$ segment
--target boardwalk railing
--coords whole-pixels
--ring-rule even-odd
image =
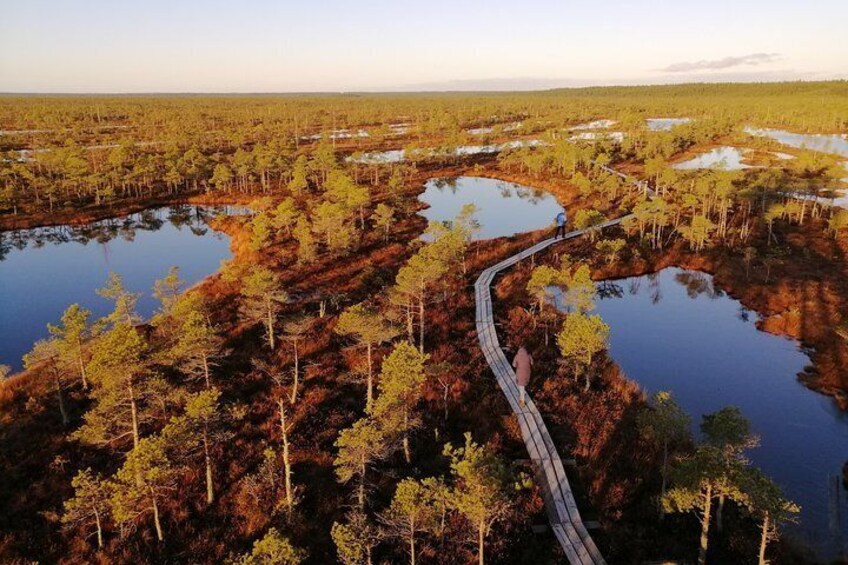
[[[495,328],[490,285],[498,273],[554,244],[557,240],[552,238],[543,241],[483,271],[475,284],[476,326],[481,349],[518,421],[526,447],[540,479],[553,532],[572,565],[604,565],[605,561],[588,532],[581,518],[562,462],[541,415],[528,394],[524,408],[519,405],[515,373],[500,346]],[[595,228],[611,227],[631,216],[626,216],[603,223]],[[578,230],[565,234],[564,241],[581,235],[587,230]]]

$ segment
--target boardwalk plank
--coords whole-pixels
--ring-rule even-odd
[[[500,271],[506,269],[554,244],[557,240],[548,238],[518,253],[483,271],[475,284],[475,325],[481,349],[501,389],[517,419],[524,441],[531,459],[537,467],[538,477],[541,481],[552,523],[552,529],[569,562],[576,565],[606,565],[581,519],[561,460],[541,415],[529,395],[523,409],[518,402],[519,395],[514,371],[500,345],[494,323],[491,290],[491,284]],[[567,233],[562,241],[583,235],[583,229]],[[623,218],[603,223],[602,228],[618,224]]]
[[[475,320],[478,340],[485,357],[500,387],[517,418],[521,432],[530,456],[537,468],[552,520],[552,529],[570,563],[582,565],[606,565],[604,560],[582,521],[561,460],[541,415],[529,396],[525,407],[520,407],[514,371],[500,346],[494,324],[491,290],[491,284],[500,272],[560,241],[569,240],[584,234],[586,230],[575,230],[566,234],[562,240],[545,239],[483,271],[475,284]],[[601,229],[614,226],[634,216],[632,214],[602,223]],[[653,191],[643,183],[633,182],[635,186],[646,191],[649,196],[654,196]],[[604,170],[628,180],[625,175],[605,165]]]

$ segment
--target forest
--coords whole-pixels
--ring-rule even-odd
[[[835,203],[848,187],[848,155],[757,136],[756,128],[838,137],[848,135],[848,81],[585,88],[516,93],[282,95],[0,96],[0,263],[13,252],[63,241],[95,245],[145,230],[150,217],[113,227],[107,220],[168,205],[240,205],[246,213],[203,217],[214,230],[228,237],[231,257],[197,284],[188,284],[174,267],[148,289],[133,289],[114,271],[96,292],[111,308],[103,318],[71,302],[22,359],[23,370],[0,370],[0,563],[556,563],[568,560],[550,527],[546,488],[478,341],[474,283],[484,270],[550,237],[553,219],[529,233],[479,239],[481,206],[467,205],[450,220],[427,222],[420,197],[430,179],[486,178],[534,187],[554,196],[580,235],[550,246],[499,275],[491,284],[495,329],[510,359],[523,344],[535,359],[528,393],[547,424],[579,507],[605,562],[791,563],[838,561],[846,555],[824,555],[788,534],[803,508],[753,461],[762,433],[736,405],[689,415],[670,391],[647,391],[620,367],[610,349],[610,326],[597,311],[607,281],[650,274],[671,266],[697,270],[758,316],[757,330],[798,341],[810,359],[796,379],[843,418],[848,402],[848,211]],[[738,149],[743,167],[680,167],[701,153],[723,148]],[[142,292],[157,302],[152,317],[140,314]],[[671,128],[652,129],[646,119],[679,119]],[[687,291],[704,294],[702,279],[686,279]],[[551,301],[551,288],[561,289],[562,306]]]

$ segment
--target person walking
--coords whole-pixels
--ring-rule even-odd
[[[513,367],[515,370],[517,383],[519,391],[519,403],[522,408],[525,406],[525,391],[526,387],[529,383],[531,374],[531,369],[533,365],[533,359],[524,346],[521,346],[515,356],[513,362]]]
[[[567,214],[564,208],[557,215],[555,219],[556,224],[555,239],[557,239],[561,234],[564,239],[565,235],[565,228],[567,221]]]

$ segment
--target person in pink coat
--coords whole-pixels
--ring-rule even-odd
[[[529,384],[533,362],[532,356],[528,352],[524,346],[521,346],[515,356],[512,364],[516,374],[516,379],[519,391],[519,403],[523,408],[525,405],[525,387]]]

